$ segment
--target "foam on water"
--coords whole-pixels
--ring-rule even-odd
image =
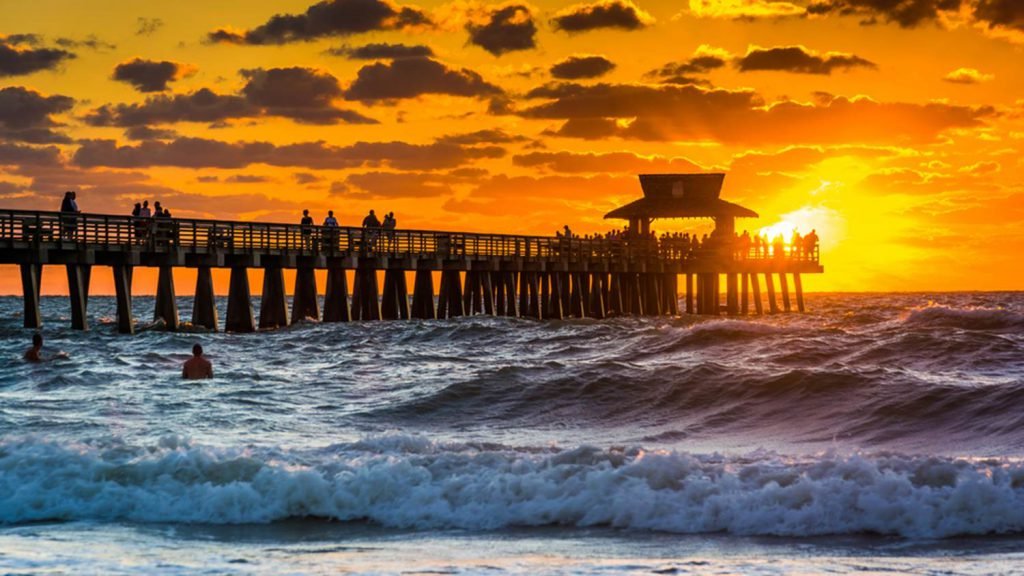
[[[318,517],[343,521],[368,520],[387,527],[424,529],[453,528],[476,530],[554,525],[578,527],[602,526],[683,533],[804,536],[873,533],[927,538],[1016,532],[1024,529],[1024,466],[1019,461],[954,459],[887,454],[872,455],[827,453],[802,460],[764,452],[732,457],[629,448],[520,449],[432,442],[422,437],[393,434],[323,448],[299,451],[270,448],[213,448],[171,435],[145,447],[109,439],[101,445],[52,443],[34,439],[8,440],[0,446],[0,521],[8,524],[44,520],[83,520],[231,524],[272,522],[291,518]]]

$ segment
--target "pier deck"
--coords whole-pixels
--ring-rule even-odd
[[[87,329],[85,314],[91,266],[111,266],[118,298],[118,326],[121,333],[135,330],[130,306],[132,269],[139,266],[160,268],[155,316],[172,330],[178,323],[171,268],[188,267],[199,269],[192,322],[218,330],[210,268],[230,268],[231,274],[226,330],[255,331],[246,269],[261,268],[265,271],[258,327],[269,328],[289,323],[282,269],[297,269],[290,320],[321,318],[314,269],[328,270],[323,321],[450,317],[478,313],[544,318],[622,314],[662,315],[679,313],[678,277],[685,274],[685,312],[702,314],[747,313],[749,285],[757,312],[762,311],[758,275],[765,277],[770,312],[777,310],[772,275],[779,276],[785,310],[790,307],[786,275],[793,276],[799,310],[804,308],[800,274],[822,273],[817,247],[807,252],[787,247],[781,254],[737,253],[731,245],[691,250],[649,238],[593,239],[415,230],[393,230],[190,219],[141,219],[125,216],[0,209],[0,264],[20,264],[25,302],[25,327],[39,328],[38,283],[43,265],[62,265],[67,268],[73,327]],[[416,273],[411,307],[405,272]],[[726,278],[726,304],[720,304],[718,277]],[[435,305],[434,272],[440,272],[440,287]],[[346,270],[356,271],[350,297]],[[384,271],[383,293],[378,289],[378,271]]]

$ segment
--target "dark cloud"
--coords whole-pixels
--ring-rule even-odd
[[[580,4],[572,6],[558,13],[552,20],[553,26],[557,29],[569,32],[580,32],[603,28],[615,28],[627,30],[639,30],[654,22],[652,18],[629,0],[604,0],[591,4]]]
[[[572,56],[564,60],[553,65],[550,70],[551,75],[556,78],[571,80],[599,77],[611,71],[616,66],[613,62],[602,56]]]
[[[487,22],[482,24],[468,23],[466,28],[470,35],[470,43],[480,46],[493,55],[498,56],[508,52],[536,48],[535,37],[537,30],[529,6],[518,4],[511,4],[492,10],[487,15]]]
[[[938,19],[940,13],[958,11],[966,0],[818,0],[811,3],[807,9],[808,14],[816,15],[829,14],[862,17],[862,24],[874,24],[880,19],[886,22],[894,22],[905,28],[915,27]],[[1019,0],[1005,0],[1009,2],[1016,2]]]
[[[75,102],[72,98],[60,95],[45,96],[33,90],[18,86],[14,86],[0,89],[0,138],[10,140],[37,143],[59,143],[71,141],[66,136],[50,129],[58,125],[50,116],[70,110]]]
[[[524,136],[518,135],[512,135],[498,129],[485,129],[468,133],[454,134],[446,135],[437,139],[438,142],[463,145],[498,144],[504,144],[522,142],[530,140]]]
[[[344,57],[355,60],[367,60],[386,59],[390,60],[423,57],[431,57],[435,54],[430,47],[425,45],[414,45],[379,43],[372,43],[361,46],[352,47],[347,45],[327,50],[328,54]]]
[[[135,145],[119,146],[114,140],[83,140],[73,157],[74,164],[87,168],[101,166],[121,168],[137,168],[155,166],[172,166],[188,168],[242,168],[254,164],[315,169],[340,169],[383,166],[403,170],[432,170],[456,167],[478,159],[503,157],[505,149],[495,146],[469,147],[441,142],[421,145],[398,142],[360,142],[347,146],[335,146],[320,142],[309,142],[285,145],[277,145],[267,142],[228,142],[199,138],[180,138],[169,142],[151,140]]]
[[[341,195],[370,198],[421,198],[440,197],[453,193],[452,184],[460,180],[444,174],[416,172],[371,172],[349,175],[343,181],[332,183],[331,191],[333,195]]]
[[[210,33],[207,38],[210,42],[222,42],[259,45],[307,41],[325,37],[345,36],[380,30],[396,30],[409,27],[430,25],[430,18],[418,8],[399,6],[385,0],[327,0],[310,6],[304,14],[279,14],[272,17],[264,24],[250,30],[238,32],[227,29],[220,29]]]
[[[169,89],[168,83],[182,77],[191,71],[191,67],[176,62],[144,60],[136,58],[129,61],[118,64],[114,71],[113,79],[131,84],[137,90],[141,92],[160,92]]]
[[[357,76],[345,93],[345,97],[350,100],[372,101],[411,98],[426,94],[444,94],[479,98],[503,95],[502,89],[485,81],[478,73],[468,69],[452,69],[437,61],[426,58],[412,58],[364,66],[358,71]]]
[[[63,61],[75,58],[74,54],[66,50],[60,49],[35,47],[41,40],[37,35],[13,35],[5,37],[0,37],[0,77],[26,75],[39,71],[56,69]]]
[[[759,71],[779,71],[808,74],[829,75],[835,70],[848,70],[852,68],[878,68],[875,64],[856,55],[840,53],[829,53],[821,55],[812,52],[800,46],[789,46],[785,47],[761,48],[752,49],[743,57],[737,60],[736,65],[742,72]]]
[[[271,179],[265,176],[246,174],[236,174],[224,179],[224,182],[229,183],[243,184],[266,183],[272,181]]]
[[[1024,31],[1024,3],[1020,0],[979,0],[973,12],[974,17],[978,20],[984,22],[990,27],[1006,27]]]
[[[567,173],[619,173],[634,174],[644,172],[703,172],[704,168],[685,158],[646,157],[627,152],[597,153],[546,152],[535,152],[512,157],[513,163],[518,166],[529,167],[542,167],[554,172]]]
[[[304,172],[299,172],[292,175],[296,183],[304,185],[320,182],[323,179],[315,174]]]
[[[139,36],[150,36],[164,26],[164,21],[159,18],[155,18],[137,17],[137,26],[135,34]]]
[[[99,38],[95,34],[91,34],[83,39],[61,38],[57,38],[54,42],[59,46],[66,48],[84,48],[99,51],[108,51],[117,49],[117,45],[105,41]]]
[[[0,165],[13,166],[55,166],[61,163],[60,150],[55,146],[38,147],[0,142]]]
[[[658,69],[653,70],[645,74],[645,77],[665,83],[680,84],[708,84],[704,80],[693,78],[690,74],[703,74],[725,66],[727,62],[725,55],[716,53],[712,54],[703,54],[699,53],[687,61],[668,63]]]
[[[240,72],[248,80],[239,95],[221,95],[205,87],[189,94],[151,96],[143,103],[104,105],[87,114],[86,120],[90,125],[127,127],[182,122],[222,123],[234,119],[274,116],[289,118],[298,122],[313,124],[335,124],[341,122],[356,124],[376,123],[376,121],[354,111],[336,108],[332,102],[343,94],[336,78],[326,72],[307,68],[277,68],[266,70],[257,68]]]
[[[929,142],[947,129],[979,127],[996,112],[990,107],[959,106],[941,103],[918,104],[877,102],[866,98],[849,99],[837,97],[825,102],[806,104],[788,101],[767,105],[760,96],[749,90],[702,89],[695,86],[598,84],[590,86],[569,83],[545,86],[532,90],[527,96],[550,101],[520,110],[524,117],[558,119],[567,121],[554,134],[587,138],[616,137],[657,141],[685,140],[753,144],[780,143],[858,143]]]
[[[143,125],[129,127],[125,131],[125,138],[136,141],[143,140],[170,140],[178,137],[178,134],[174,130],[153,128]]]

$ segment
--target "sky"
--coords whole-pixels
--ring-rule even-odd
[[[127,214],[138,200],[160,201],[177,217],[297,222],[306,207],[319,223],[330,208],[344,225],[358,225],[368,210],[395,213],[400,228],[552,234],[566,224],[581,235],[622,226],[602,215],[640,195],[637,173],[725,172],[723,198],[750,207],[761,218],[739,220],[737,230],[817,230],[826,273],[804,281],[810,291],[1024,289],[1024,3],[1019,0],[713,0],[484,3],[475,1],[289,0],[138,2],[124,0],[0,2],[0,209],[58,209],[64,190],[75,189],[84,212]],[[655,221],[656,231],[709,231],[707,220]],[[1,267],[0,293],[21,293],[16,268]],[[45,272],[44,291],[66,292],[63,274]],[[94,291],[110,291],[102,279]]]

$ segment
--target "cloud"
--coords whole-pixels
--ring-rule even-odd
[[[153,128],[143,125],[129,127],[125,131],[125,137],[130,140],[170,140],[178,137],[178,133],[173,130]]]
[[[285,117],[301,123],[325,125],[338,123],[369,124],[376,121],[354,111],[337,108],[333,102],[343,94],[337,79],[328,73],[316,69],[293,67],[294,68],[250,69],[239,72],[248,81],[237,95],[218,94],[205,87],[189,94],[151,96],[142,103],[107,105],[96,108],[85,117],[88,124],[96,126],[117,126],[124,127],[183,122],[201,122],[216,123],[236,119],[269,116]]]
[[[0,166],[55,166],[61,164],[61,157],[60,150],[55,146],[39,147],[0,142]]]
[[[66,112],[72,108],[74,101],[71,97],[60,95],[45,96],[33,90],[18,86],[12,86],[0,89],[0,138],[9,140],[38,143],[63,143],[71,141],[67,136],[49,129],[60,124],[53,120],[52,115]]]
[[[45,48],[38,48],[30,47],[42,40],[37,35],[13,35],[5,37],[0,37],[0,77],[26,75],[43,70],[53,70],[58,68],[64,61],[75,58],[75,54],[63,49]],[[29,46],[19,46],[19,44],[28,44]]]
[[[499,129],[485,129],[468,133],[444,135],[437,139],[437,142],[464,145],[497,144],[502,144],[523,142],[530,141],[527,137],[519,135],[511,135]]]
[[[224,182],[229,183],[243,184],[264,183],[272,181],[271,179],[265,176],[246,174],[235,174],[237,175],[232,175],[224,179]]]
[[[699,83],[703,81],[691,78],[688,74],[703,74],[725,66],[732,56],[728,51],[707,45],[701,45],[690,59],[685,61],[668,63],[659,68],[646,73],[645,77],[667,83],[682,84],[691,84]]]
[[[957,12],[966,0],[816,0],[807,7],[807,13],[813,15],[837,14],[844,16],[859,16],[864,24],[875,24],[879,19],[895,23],[904,28],[910,28],[938,20],[941,14]]]
[[[574,5],[557,13],[552,20],[552,24],[556,29],[568,32],[581,32],[604,28],[615,28],[625,30],[639,30],[652,24],[654,19],[629,0],[601,0],[595,3]]]
[[[480,98],[502,95],[502,89],[485,81],[478,73],[468,69],[453,69],[437,61],[427,58],[410,58],[385,63],[381,62],[365,66],[358,71],[357,76],[345,92],[345,98],[349,100],[374,101],[413,98],[427,94],[442,94]]]
[[[617,173],[634,174],[644,172],[705,172],[703,167],[685,158],[672,158],[661,156],[653,156],[647,157],[628,152],[598,153],[550,152],[534,152],[526,154],[513,156],[512,160],[515,165],[525,167],[539,167],[562,173]]]
[[[556,78],[569,80],[599,77],[611,71],[616,66],[613,62],[602,56],[596,55],[592,56],[572,56],[552,66],[550,70],[551,75]]]
[[[747,19],[788,17],[804,15],[806,8],[802,5],[784,0],[689,0],[689,13],[700,18]]]
[[[150,36],[163,27],[165,23],[162,19],[153,17],[155,18],[137,17],[137,28],[135,34],[138,36]]]
[[[360,142],[347,146],[335,146],[320,142],[307,142],[284,145],[277,145],[267,142],[228,142],[199,138],[180,138],[169,142],[152,140],[133,145],[118,145],[114,140],[83,140],[73,157],[73,164],[86,168],[98,167],[137,168],[156,166],[171,166],[187,168],[243,168],[254,164],[315,169],[341,169],[384,166],[402,170],[431,170],[451,168],[484,158],[499,158],[505,155],[504,149],[496,146],[469,147],[441,142],[421,145],[402,142]]]
[[[973,14],[976,19],[985,23],[990,27],[1002,27],[1015,29],[1019,31],[1024,31],[1024,4],[1019,0],[979,0],[975,7]]]
[[[943,79],[944,81],[957,84],[978,84],[990,81],[994,79],[994,75],[982,73],[975,69],[971,68],[959,68],[946,75]]]
[[[529,92],[526,96],[549,101],[519,110],[519,115],[531,118],[567,120],[555,135],[594,138],[616,137],[656,141],[709,141],[750,144],[779,143],[857,143],[930,142],[947,129],[979,127],[996,112],[990,107],[973,107],[936,103],[922,104],[878,102],[867,98],[848,99],[839,97],[813,103],[785,101],[767,105],[759,95],[748,90],[703,89],[695,86],[614,84],[583,85],[567,83],[540,87]]]
[[[486,15],[486,22],[481,24],[470,22],[466,23],[466,29],[470,35],[470,43],[481,47],[496,57],[509,52],[536,48],[535,38],[537,29],[528,6],[520,4],[509,4],[490,11]]]
[[[328,49],[327,53],[336,56],[340,56],[355,60],[399,59],[423,57],[431,57],[435,54],[430,47],[425,45],[414,45],[379,43],[372,43],[361,46],[351,47],[347,45],[336,48]]]
[[[801,46],[788,46],[768,48],[751,47],[746,55],[737,60],[737,66],[742,72],[761,71],[781,71],[808,74],[829,75],[835,70],[847,70],[859,67],[873,69],[878,68],[875,64],[865,59],[855,55],[836,52],[831,52],[820,55]]]
[[[338,37],[374,31],[393,30],[429,25],[431,21],[424,12],[417,8],[397,5],[385,0],[326,0],[310,6],[304,14],[276,14],[265,23],[248,31],[236,31],[229,29],[219,29],[208,34],[207,41],[255,45],[278,44],[313,40],[326,37]]]
[[[143,60],[138,58],[118,64],[115,68],[113,79],[131,84],[137,90],[141,92],[160,92],[169,89],[168,83],[190,75],[195,72],[195,68],[188,65],[170,61],[161,61]]]
[[[417,172],[375,172],[348,175],[343,181],[333,183],[331,189],[333,195],[342,195],[371,198],[434,198],[452,194],[454,184],[464,183],[467,179],[449,174]]]

